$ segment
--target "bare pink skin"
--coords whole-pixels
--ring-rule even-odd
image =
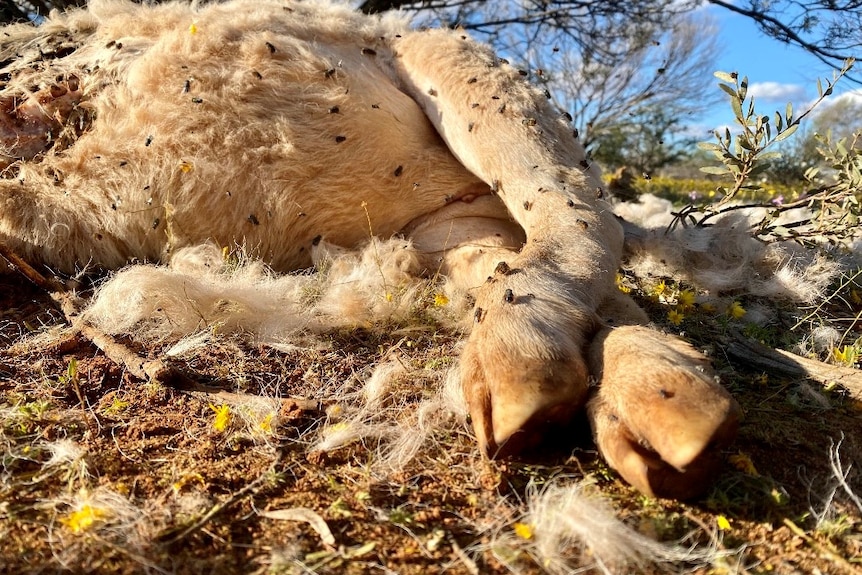
[[[16,98],[3,98],[0,102],[0,169],[7,167],[16,160],[31,160],[51,147],[70,114],[81,100],[82,94],[76,78],[68,81],[42,89],[23,100]]]

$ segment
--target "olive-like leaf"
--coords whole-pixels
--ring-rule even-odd
[[[788,126],[786,130],[776,135],[775,140],[773,141],[777,142],[781,141],[791,136],[798,129],[799,125],[797,122]]]
[[[766,161],[776,159],[782,157],[782,153],[778,151],[768,151],[758,155],[758,159]]]
[[[748,173],[748,177],[752,177],[760,174],[771,168],[767,161],[754,166]],[[749,185],[743,186],[743,188],[751,190],[759,190],[761,186],[754,184],[747,184]]]
[[[714,72],[714,76],[720,80],[731,84],[735,84],[737,77],[736,73],[730,73],[719,71]]]
[[[726,167],[722,166],[705,166],[700,168],[700,171],[708,174],[719,175],[725,175],[729,173],[729,171]]]
[[[729,86],[726,84],[718,84],[719,87],[725,92],[730,95],[733,100],[739,99],[737,93],[734,89],[733,87]]]
[[[756,148],[755,144],[748,140],[748,138],[740,137],[737,140],[740,146],[745,149],[753,152]]]
[[[733,112],[737,119],[744,121],[744,117],[743,115],[740,101],[736,99],[731,99],[731,105]]]

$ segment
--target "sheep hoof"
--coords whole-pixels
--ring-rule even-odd
[[[721,451],[735,439],[741,410],[733,398],[713,377],[706,358],[681,340],[641,327],[628,326],[602,332],[591,345],[590,358],[592,371],[601,377],[599,390],[587,407],[598,449],[610,466],[632,485],[648,495],[681,499],[690,499],[699,496],[709,488],[722,463]]]
[[[566,318],[554,313],[556,308],[544,309],[541,296],[523,296],[524,291],[515,283],[500,281],[487,284],[477,299],[473,328],[460,360],[462,387],[480,448],[489,458],[500,458],[519,454],[543,441],[549,428],[566,425],[584,406],[588,397],[588,370],[583,351],[592,325],[590,318],[574,309]]]

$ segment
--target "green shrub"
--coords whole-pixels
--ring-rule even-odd
[[[659,176],[648,179],[639,179],[632,184],[638,195],[649,193],[668,200],[678,205],[697,203],[711,203],[719,201],[724,195],[721,184],[717,181],[705,179],[683,179],[663,177]],[[797,200],[805,191],[801,185],[774,184],[763,182],[758,189],[744,189],[737,193],[736,198],[741,201],[780,205],[786,202]]]

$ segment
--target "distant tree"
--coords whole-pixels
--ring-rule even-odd
[[[590,53],[565,52],[553,68],[562,71],[551,77],[552,90],[565,109],[570,111],[588,149],[602,139],[607,147],[610,131],[639,137],[657,128],[662,132],[650,140],[651,145],[666,145],[669,152],[672,142],[679,140],[684,117],[698,114],[717,101],[721,96],[713,88],[713,77],[707,71],[714,69],[719,51],[716,26],[705,15],[669,17],[660,28],[655,28],[646,43],[638,35],[618,43],[627,45],[627,49],[619,49],[613,62],[593,60]],[[644,142],[638,146],[642,155]],[[649,169],[656,169],[661,166],[653,164]]]
[[[822,137],[830,133],[833,143],[845,139],[848,143],[853,142],[854,133],[862,133],[862,98],[849,93],[829,101],[817,108],[809,120],[801,125],[794,137],[782,142],[780,147],[781,157],[770,161],[770,168],[765,172],[767,181],[792,185],[804,182],[806,171],[813,166],[828,167],[820,151]],[[861,145],[857,140],[856,145]]]
[[[832,131],[833,139],[850,138],[855,133],[862,131],[862,97],[858,94],[845,94],[836,98],[817,109],[811,121],[812,130],[816,133],[824,134],[828,131]]]
[[[611,126],[595,138],[592,157],[607,170],[612,170],[622,167],[632,167],[638,175],[650,176],[670,165],[678,163],[689,155],[687,151],[693,147],[694,139],[679,136],[682,131],[679,118],[669,114],[660,106],[646,107],[633,121]]]

